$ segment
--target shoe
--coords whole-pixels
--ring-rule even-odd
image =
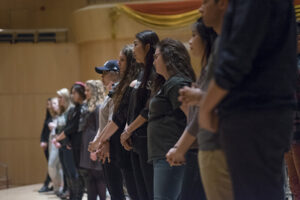
[[[49,189],[48,187],[48,191],[53,191],[54,189],[52,185]]]
[[[58,196],[62,199],[69,199],[69,191],[66,191],[62,193]]]
[[[49,190],[48,186],[44,186],[46,185],[42,186],[42,188],[37,192],[41,193],[44,193],[49,191]]]

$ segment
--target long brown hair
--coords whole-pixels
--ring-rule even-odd
[[[184,45],[180,42],[180,41],[169,38],[167,38],[158,43],[157,47],[160,51],[161,55],[166,66],[168,72],[170,76],[173,76],[179,74],[187,79],[191,80],[193,83],[196,79],[196,77],[193,69],[191,64],[191,60],[188,52]],[[155,90],[156,92],[162,84],[157,84]]]
[[[113,97],[114,107],[114,112],[116,112],[119,107],[120,103],[125,92],[127,88],[133,80],[135,80],[140,71],[140,64],[137,63],[133,55],[133,45],[127,45],[122,49],[121,53],[126,57],[126,67],[125,72],[124,72],[118,85],[115,90]]]

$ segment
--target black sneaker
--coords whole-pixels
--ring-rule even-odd
[[[44,186],[46,185],[42,186],[42,188],[37,192],[42,193],[49,192],[50,191],[48,187],[49,186]]]
[[[62,193],[59,197],[62,199],[69,199],[70,193],[69,195],[69,191],[66,191]]]

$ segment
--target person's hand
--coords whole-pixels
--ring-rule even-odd
[[[166,159],[167,161],[170,165],[171,166],[179,166],[185,164],[186,161],[183,153],[182,153],[176,148],[174,147],[170,149],[166,155]]]
[[[124,142],[122,145],[123,145],[124,149],[128,151],[132,150],[133,146],[132,148],[132,141],[130,137],[129,139],[128,139],[125,141]]]
[[[40,144],[41,148],[45,151],[47,149],[48,145],[46,142],[41,142]]]
[[[90,159],[93,161],[97,161],[97,153],[95,152],[91,152],[90,155]]]
[[[55,147],[59,149],[60,147],[61,149],[61,145],[60,142],[58,142],[56,138],[53,138],[51,142],[55,145]]]
[[[121,134],[120,139],[120,141],[122,145],[124,148],[125,149],[128,151],[130,151],[132,149],[132,145],[131,138],[130,140],[131,134],[126,130]]]
[[[178,101],[182,102],[182,104],[189,105],[189,106],[198,105],[201,100],[202,97],[204,93],[203,92],[201,89],[193,87],[189,87],[185,86],[179,90],[179,94]]]
[[[124,130],[120,137],[120,139],[121,145],[123,143],[131,137],[131,135],[125,128],[125,132]]]
[[[110,159],[110,144],[109,142],[105,142],[105,144],[104,142],[102,146],[101,144],[101,148],[97,151],[96,155],[97,153],[97,156],[102,163],[104,164],[106,162],[106,158],[109,164],[111,160]]]
[[[207,130],[213,133],[216,133],[218,131],[219,119],[217,113],[214,111],[207,111],[204,109],[200,109],[198,117],[200,128]]]
[[[55,128],[56,128],[57,125],[55,124],[57,123],[51,122],[48,124],[48,126],[51,131]]]
[[[97,141],[93,141],[89,143],[88,150],[90,152],[96,152],[99,148],[101,143]]]

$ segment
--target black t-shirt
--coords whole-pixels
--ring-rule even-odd
[[[126,124],[127,118],[128,107],[132,89],[133,88],[128,86],[122,97],[121,101],[118,108],[117,109],[114,113],[112,119],[112,120],[118,127],[118,129],[111,138],[110,140],[111,154],[116,160],[121,168],[129,168],[131,167],[130,158],[130,152],[124,149],[121,144],[120,142],[120,138],[121,134],[124,130]]]
[[[136,85],[132,89],[129,103],[128,107],[127,120],[127,124],[129,125],[140,115],[146,119],[148,118],[148,111],[149,113],[148,103],[151,93],[151,88],[153,73],[150,77],[150,78],[145,87],[141,87],[141,82],[143,75],[144,71],[142,70],[138,76]],[[146,136],[147,134],[147,123],[144,123],[144,124],[134,131],[133,134],[135,136]]]
[[[170,148],[172,148],[178,140],[182,134],[186,126],[186,116],[180,108],[181,102],[178,101],[179,89],[185,86],[189,86],[191,83],[191,81],[187,79],[180,76],[173,76],[165,82],[160,91],[151,99],[150,104],[149,116],[148,129],[148,157],[150,162],[156,159],[163,159]]]

